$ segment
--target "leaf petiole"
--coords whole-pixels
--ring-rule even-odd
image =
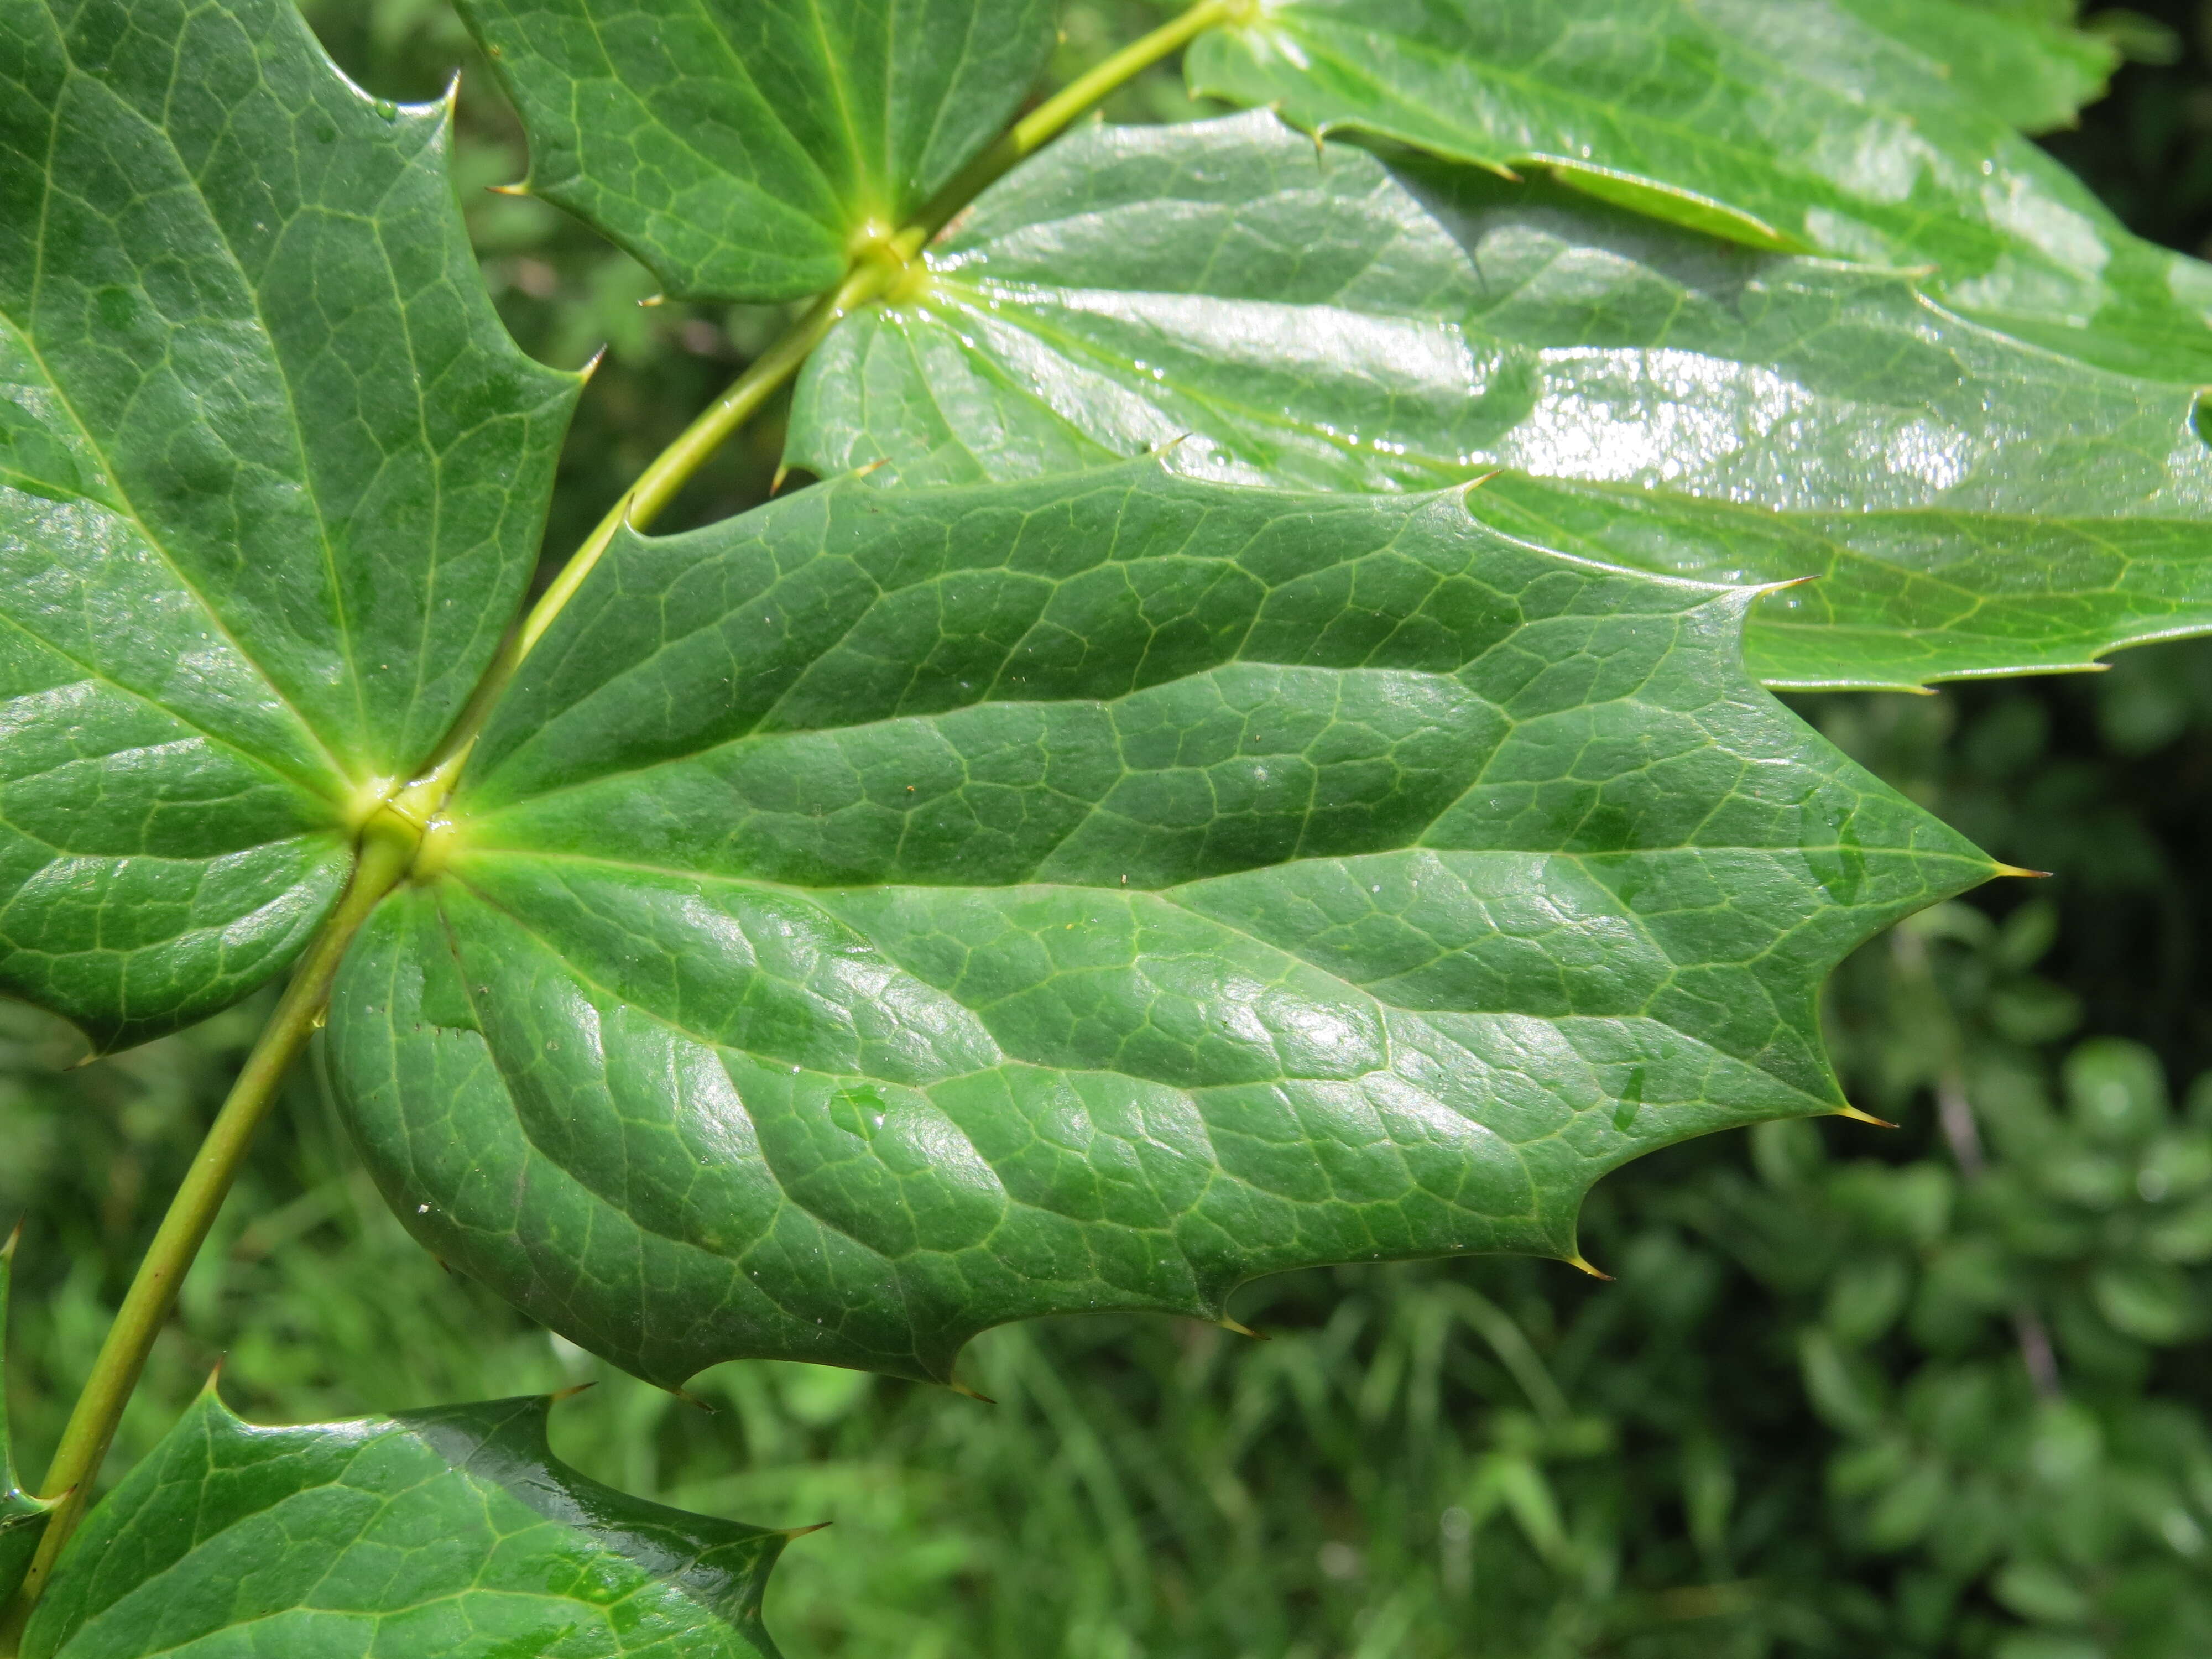
[[[1210,27],[1252,22],[1261,12],[1260,0],[1200,0],[1196,5],[1103,60],[1016,123],[1001,138],[963,168],[920,214],[915,222],[925,241],[941,229],[990,184],[1060,134],[1069,124],[1145,70],[1179,50]]]

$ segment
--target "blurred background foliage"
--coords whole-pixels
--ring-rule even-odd
[[[2202,987],[2212,934],[2212,641],[2130,652],[2106,675],[1960,686],[1929,696],[1805,698],[1800,709],[1847,750],[2010,862],[2054,872],[1944,906],[1866,949],[1836,979],[1829,1013],[1852,1097],[1898,1130],[1827,1120],[1694,1142],[1630,1166],[1594,1195],[1583,1245],[1618,1280],[1601,1285],[1555,1263],[1488,1260],[1300,1273],[1251,1287],[1237,1309],[1268,1343],[1187,1322],[1112,1316],[997,1330],[974,1345],[964,1374],[997,1405],[854,1373],[763,1362],[720,1366],[693,1383],[712,1415],[611,1371],[420,1253],[354,1164],[317,1076],[302,1072],[185,1288],[111,1465],[128,1467],[225,1355],[227,1395],[247,1414],[278,1422],[601,1382],[556,1416],[562,1454],[605,1480],[684,1506],[772,1523],[836,1522],[786,1556],[769,1608],[790,1659],[1427,1659],[1427,1656],[2202,1659],[2212,1643],[2212,1010]],[[340,62],[381,96],[434,97],[460,67],[459,186],[500,309],[530,351],[570,367],[606,350],[570,442],[548,545],[556,556],[783,320],[775,309],[658,305],[639,266],[542,204],[486,192],[525,172],[521,137],[445,0],[325,0],[307,9]],[[8,1400],[29,1463],[39,1468],[146,1237],[264,1010],[257,1005],[120,1057],[76,1068],[77,1039],[41,1015],[0,1006],[0,1216],[27,1218]],[[2178,0],[2094,17],[2131,60],[2080,129],[2049,141],[2145,234],[2203,253],[2212,225],[2212,3]],[[679,513],[694,523],[744,508],[767,493],[782,437],[773,410],[702,475]],[[1055,74],[1064,79],[1158,19],[1145,0],[1074,0]],[[1174,119],[1198,112],[1164,70],[1120,94],[1115,119]],[[2066,0],[1990,0],[2063,13]]]

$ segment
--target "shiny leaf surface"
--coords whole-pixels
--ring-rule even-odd
[[[762,1588],[788,1536],[629,1498],[562,1465],[545,1443],[546,1400],[538,1397],[291,1428],[257,1428],[231,1414],[210,1389],[91,1516],[68,1549],[26,1635],[25,1659],[147,1659],[181,1652],[214,1659],[334,1659],[340,1655],[407,1655],[409,1659],[773,1659],[759,1615]]]
[[[532,365],[508,342],[483,295],[445,172],[447,112],[374,103],[336,73],[284,0],[198,7],[176,0],[68,4],[0,0],[0,988],[70,1016],[107,1045],[136,1040],[227,1005],[286,965],[333,899],[345,876],[345,805],[365,782],[404,773],[442,734],[489,659],[528,577],[573,379]]]
[[[1880,926],[1992,872],[1973,848],[1843,759],[1744,676],[1738,630],[1750,593],[1593,566],[1508,539],[1468,520],[1459,496],[1304,496],[1195,483],[1145,463],[1073,479],[937,491],[833,484],[686,537],[618,543],[525,668],[458,798],[441,878],[386,901],[356,945],[332,1005],[333,1067],[356,1136],[394,1208],[429,1247],[580,1343],[663,1382],[736,1355],[777,1355],[944,1378],[967,1336],[1000,1321],[1095,1307],[1219,1315],[1239,1281],[1300,1265],[1506,1249],[1571,1257],[1583,1192],[1627,1158],[1709,1129],[1842,1104],[1821,1050],[1814,991],[1829,965]]]
[[[833,288],[868,234],[895,231],[1000,131],[1037,76],[1054,37],[1051,0],[464,0],[463,7],[522,112],[532,146],[529,188],[597,226],[651,267],[674,295],[762,300],[794,298]]]
[[[1665,573],[1735,583],[1822,578],[1754,608],[1747,652],[1760,678],[1789,685],[1916,685],[1939,678],[2086,665],[2118,645],[2212,626],[2212,453],[2194,431],[2191,389],[2092,370],[1952,314],[1897,276],[1735,248],[1542,185],[1513,185],[1467,168],[1389,167],[1360,149],[1313,143],[1261,112],[1181,128],[1103,128],[1071,137],[994,188],[931,255],[927,288],[907,302],[848,318],[806,369],[793,414],[792,459],[826,474],[888,458],[909,483],[1007,478],[1068,471],[1158,447],[1176,471],[1237,482],[1386,492],[1486,477],[1469,510],[1526,539]]]
[[[1832,0],[1279,0],[1248,26],[1203,35],[1186,59],[1194,89],[1245,104],[1273,106],[1302,128],[1365,132],[1489,168],[1540,173],[1638,211],[1761,248],[1815,252],[1896,268],[1933,267],[1935,289],[1952,305],[2105,367],[2195,382],[2212,379],[2212,269],[2130,237],[2081,181],[2015,131],[1939,60]]]

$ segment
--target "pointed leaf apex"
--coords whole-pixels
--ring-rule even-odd
[[[786,1529],[780,1534],[788,1542],[827,1528],[834,1522],[825,1522]]]
[[[597,1387],[599,1382],[596,1379],[574,1384],[549,1393],[545,1397],[548,1406],[557,1405],[586,1392]]]
[[[1604,1282],[1614,1282],[1614,1276],[1600,1270],[1577,1252],[1575,1255],[1563,1259],[1566,1263],[1588,1275]]]
[[[684,1403],[709,1416],[718,1416],[719,1413],[716,1407],[702,1397],[682,1387],[668,1387],[665,1391]]]
[[[488,192],[507,197],[528,198],[533,194],[529,180],[526,179],[507,184],[496,184],[486,186]]]
[[[1837,1108],[1833,1115],[1886,1129],[1894,1129],[1899,1127],[1896,1123],[1882,1119],[1849,1104]]]
[[[2051,878],[2053,872],[1998,863],[1995,867],[1996,874],[2001,877],[2044,879]]]
[[[945,1385],[954,1393],[988,1405],[995,1406],[999,1401],[957,1380],[948,1380]]]
[[[787,478],[791,469],[788,463],[780,463],[772,478],[769,493],[771,498],[778,495]]]
[[[0,1242],[0,1270],[3,1270],[12,1261],[21,1238],[25,1224],[20,1218],[9,1233],[4,1242]]]
[[[1266,1334],[1250,1328],[1237,1321],[1224,1316],[1217,1322],[1219,1327],[1239,1335],[1260,1341],[1267,1341],[1273,1340]]]

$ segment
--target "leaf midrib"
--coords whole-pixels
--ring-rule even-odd
[[[1304,964],[1343,988],[1351,996],[1423,1021],[1439,1012],[1555,1022],[1563,1019],[1605,1019],[1620,1016],[1533,1014],[1521,1010],[1426,1010],[1389,1000],[1370,987],[1348,978],[1297,947],[1267,939],[1212,912],[1194,908],[1177,894],[1249,872],[1194,878],[1164,888],[1126,889],[1089,884],[1036,880],[1003,884],[988,888],[948,886],[950,890],[1006,890],[1015,887],[1106,896],[1141,893],[1245,939],[1264,950]],[[560,849],[495,847],[482,849],[483,856],[577,864],[667,880],[782,894],[850,927],[819,902],[823,894],[878,890],[865,885],[811,887],[760,877],[659,866],[647,861]],[[1709,852],[1735,851],[1778,857],[1791,854],[1852,855],[1868,859],[1891,858],[1921,862],[1943,859],[1979,870],[1983,866],[1961,856],[1899,849],[1837,845],[1823,847],[1796,846],[1782,849],[1741,847],[1657,848],[1604,853],[1520,848],[1454,849],[1408,847],[1311,862],[1386,856],[1395,852],[1428,851],[1463,858],[1553,858],[1584,865],[1644,857],[1696,855]],[[1755,1069],[1780,1086],[1813,1100],[1795,1085],[1769,1071],[1754,1058],[1735,1054],[1646,1012],[1632,1017],[1650,1019],[1706,1049]],[[688,1038],[715,1049],[731,1047],[720,1039],[702,1035],[640,1004],[627,994],[579,971],[579,976],[624,1005],[636,1007]],[[539,931],[514,916],[511,908],[455,872],[471,895],[506,915],[562,962],[573,965],[573,958]],[[1619,915],[1668,966],[1668,984],[1675,981],[1685,965],[1652,936],[1632,906],[1623,902]],[[947,890],[947,884],[884,884]],[[1778,929],[1778,938],[1792,930]]]
[[[240,289],[246,295],[258,337],[264,347],[282,388],[300,484],[313,513],[338,643],[345,660],[360,736],[366,741],[371,731],[363,684],[331,528],[306,445],[305,429],[291,374],[276,346],[259,287],[247,277],[244,263],[220,216],[214,211],[198,175],[187,165],[173,134],[167,107],[184,69],[181,52],[172,53],[172,70],[164,100],[164,117],[158,128],[160,141],[175,161],[179,175],[190,181],[206,224],[228,254]],[[75,77],[106,90],[105,83],[82,70],[71,57],[69,66]],[[290,236],[298,221],[297,216],[283,222],[276,239],[279,245]],[[392,295],[395,311],[404,317],[405,311],[395,288]],[[358,782],[342,764],[337,775],[347,782]],[[44,264],[44,235],[40,243],[41,274]],[[52,194],[52,168],[48,169],[48,198]],[[296,16],[290,20],[295,27],[306,27]],[[411,156],[403,165],[403,172],[414,165]],[[118,96],[114,100],[119,109],[127,107]],[[319,732],[316,741],[330,754]],[[421,400],[416,401],[420,423]]]

